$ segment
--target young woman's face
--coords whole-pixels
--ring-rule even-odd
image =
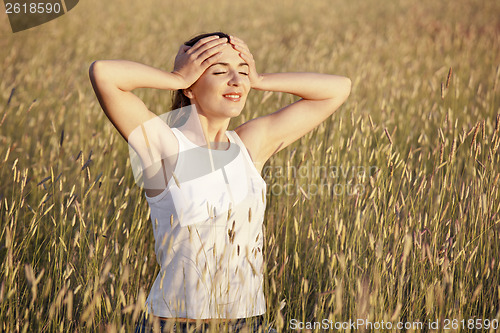
[[[238,116],[241,112],[244,106],[250,87],[248,76],[249,67],[229,43],[220,52],[222,53],[217,62],[208,68],[191,87],[189,97],[192,103],[196,105],[198,112],[210,118],[228,118]]]

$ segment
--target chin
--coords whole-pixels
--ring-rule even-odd
[[[223,115],[229,117],[235,117],[239,116],[242,112],[243,111],[243,107],[229,107],[231,108],[226,108],[222,110],[221,109]]]
[[[243,109],[238,109],[240,110],[234,110],[230,112],[230,117],[237,117],[242,113]]]

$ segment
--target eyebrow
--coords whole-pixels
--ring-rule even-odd
[[[231,65],[228,63],[220,62],[218,63],[212,64],[210,67],[217,65],[220,65],[228,67]],[[244,66],[248,66],[249,68],[249,65],[245,62],[243,62],[238,64],[238,67]]]

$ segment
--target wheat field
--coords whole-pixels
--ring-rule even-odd
[[[260,72],[311,71],[343,75],[352,78],[352,92],[346,103],[322,125],[270,159],[262,171],[268,187],[265,221],[265,289],[268,319],[279,332],[365,331],[370,332],[442,332],[497,331],[500,318],[500,2],[494,0],[418,1],[337,0],[309,2],[294,0],[260,1],[131,1],[109,2],[86,0],[62,17],[38,27],[13,34],[3,13],[0,20],[0,324],[1,332],[132,332],[157,271],[152,227],[143,190],[135,185],[126,143],[104,115],[90,85],[87,68],[96,59],[127,59],[170,70],[179,45],[197,33],[222,30],[246,40]],[[248,119],[272,112],[297,99],[291,95],[253,91],[241,116],[231,121],[230,130]],[[172,97],[169,91],[138,89],[134,92],[157,114],[168,112]]]

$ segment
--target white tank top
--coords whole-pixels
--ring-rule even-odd
[[[146,198],[150,206],[155,242],[156,258],[161,268],[152,287],[146,302],[148,313],[162,317],[174,317],[198,319],[219,318],[243,318],[264,314],[266,309],[263,287],[263,221],[266,203],[266,184],[254,165],[242,141],[234,130],[225,132],[231,142],[228,150],[211,150],[197,146],[176,128],[171,128],[179,143],[179,153],[174,172],[178,181],[172,177],[161,195]],[[208,171],[199,165],[211,166]]]

